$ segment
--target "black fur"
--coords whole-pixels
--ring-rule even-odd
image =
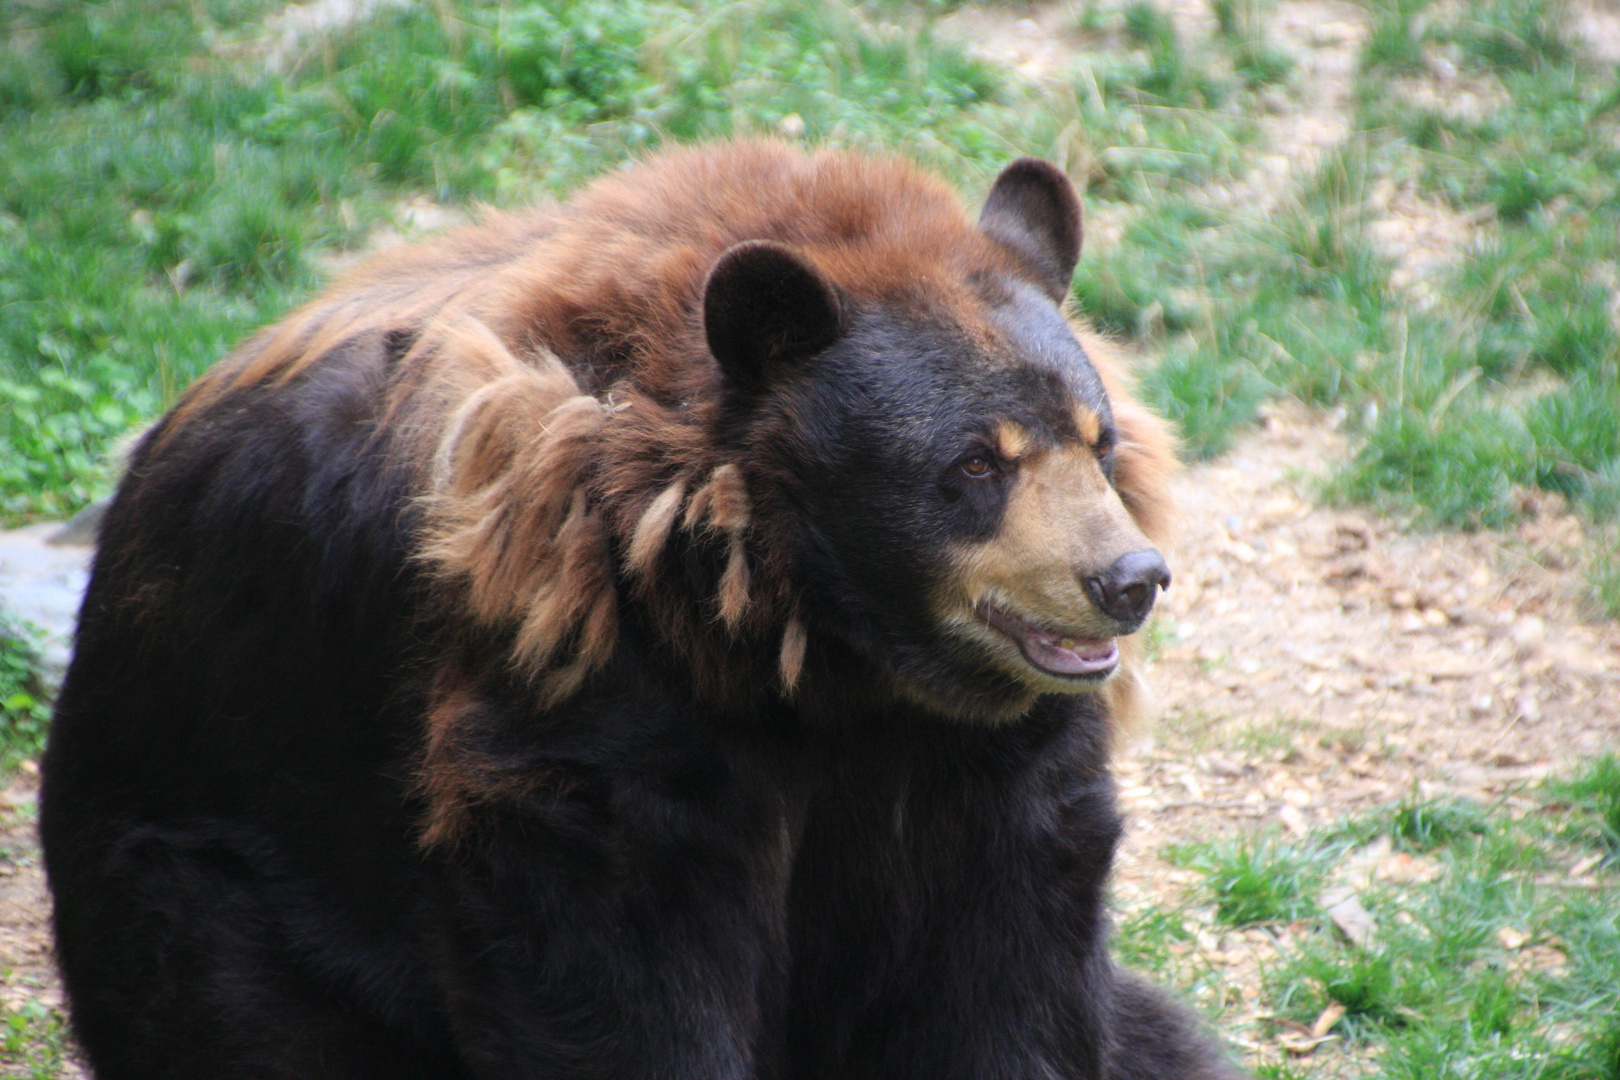
[[[382,405],[410,331],[359,338],[290,381],[243,388],[144,438],[108,516],[46,759],[41,823],[73,1023],[101,1080],[235,1078],[628,1078],[756,1080],[1215,1080],[1236,1076],[1178,1008],[1111,965],[1102,892],[1121,827],[1107,765],[1108,720],[1094,696],[1046,696],[1017,721],[965,724],[891,698],[770,695],[746,717],[705,705],[638,605],[621,599],[616,651],[580,694],[548,713],[503,663],[503,643],[439,613],[412,553],[421,511]],[[806,621],[843,631],[818,638],[807,682],[905,677],[992,702],[1008,688],[939,654],[921,598],[944,543],[993,534],[1002,495],[951,470],[986,419],[1012,415],[1039,433],[1071,423],[1056,401],[1085,400],[1107,420],[1101,385],[1051,306],[1010,285],[1000,309],[1030,362],[995,374],[967,366],[948,328],[880,309],[809,305],[811,331],[839,319],[839,339],[738,397],[715,435],[761,455],[754,470],[779,480],[762,511],[797,515]],[[417,782],[433,685],[453,679],[467,766],[508,781],[502,800],[472,805],[463,836],[428,850],[418,842],[426,807]],[[729,336],[744,367],[774,357],[733,318]],[[1017,179],[996,219],[1009,221],[1042,180]],[[692,573],[713,579],[719,553],[694,550]],[[1067,235],[1045,245],[1063,263]]]

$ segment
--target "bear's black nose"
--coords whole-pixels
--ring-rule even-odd
[[[1171,574],[1158,550],[1148,549],[1128,553],[1120,557],[1103,573],[1087,579],[1086,584],[1089,594],[1100,609],[1110,616],[1134,629],[1151,610],[1158,588],[1170,586]]]

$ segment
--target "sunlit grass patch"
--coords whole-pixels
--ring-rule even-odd
[[[1335,473],[1323,489],[1329,500],[1380,504],[1430,525],[1458,527],[1502,527],[1516,519],[1518,511],[1513,499],[1513,484],[1525,475],[1524,449],[1527,442],[1522,424],[1502,412],[1452,413],[1435,422],[1419,408],[1403,407],[1388,413],[1368,432],[1366,441],[1351,462]]]
[[[1427,852],[1473,835],[1482,835],[1486,832],[1487,820],[1483,809],[1471,801],[1459,799],[1436,801],[1413,799],[1400,804],[1393,812],[1388,831],[1395,844],[1404,849],[1420,852]]]
[[[7,1075],[25,1077],[31,1080],[51,1080],[61,1074],[69,1045],[69,1035],[65,1017],[36,998],[29,998],[16,1007],[0,1008],[0,1063],[8,1066]]]
[[[1218,31],[1231,59],[1234,71],[1249,88],[1284,81],[1295,69],[1294,57],[1268,43],[1264,25],[1270,13],[1264,0],[1212,0],[1211,9],[1216,18]]]
[[[1483,66],[1499,69],[1532,69],[1569,60],[1574,50],[1571,35],[1566,25],[1567,9],[1555,0],[1487,0],[1469,5],[1463,17],[1448,25],[1443,23],[1436,36],[1458,42],[1467,57]]]
[[[1321,852],[1291,845],[1268,835],[1208,843],[1183,845],[1164,852],[1173,863],[1202,873],[1205,897],[1213,904],[1215,917],[1220,923],[1237,928],[1263,923],[1289,922],[1315,912],[1325,864]]]
[[[49,712],[48,691],[40,672],[40,637],[36,629],[17,619],[4,609],[0,609],[0,778],[7,776],[23,761],[37,757],[43,747]]]
[[[1229,926],[1239,919],[1269,927],[1259,973],[1264,989],[1252,1008],[1261,1042],[1287,1034],[1300,1054],[1298,1032],[1315,1030],[1329,1037],[1325,1044],[1305,1043],[1309,1058],[1270,1058],[1258,1075],[1339,1075],[1348,1060],[1377,1064],[1370,1076],[1409,1077],[1613,1077],[1620,992],[1620,881],[1613,864],[1601,864],[1607,816],[1620,810],[1620,769],[1610,756],[1550,785],[1531,807],[1415,797],[1284,845],[1266,832],[1217,843],[1186,845],[1164,852],[1172,861],[1201,875],[1187,900],[1208,903],[1206,919]],[[1153,908],[1120,944],[1141,962],[1164,961],[1183,983],[1199,976],[1178,962],[1199,930],[1171,911]]]
[[[1423,35],[1417,23],[1417,17],[1428,4],[1427,0],[1374,0],[1367,5],[1371,19],[1369,33],[1360,53],[1360,62],[1364,71],[1378,71],[1385,74],[1415,72],[1423,69]]]
[[[1570,822],[1572,835],[1595,842],[1612,860],[1620,857],[1620,757],[1611,751],[1593,760],[1573,776],[1550,783],[1547,787],[1551,797],[1569,802],[1579,814]]]
[[[651,0],[516,6],[467,1],[430,5],[385,6],[302,45],[281,73],[267,68],[255,21],[279,5],[255,0],[111,0],[101,4],[6,6],[12,29],[0,55],[0,305],[0,400],[0,520],[64,514],[106,488],[105,450],[120,431],[149,418],[247,331],[272,320],[317,285],[326,261],[362,246],[411,199],[509,204],[565,191],[663,140],[793,130],[809,140],[907,153],[973,188],[1020,152],[1059,157],[1064,123],[998,70],[931,36],[925,13],[880,26],[853,7],[767,0],[700,8]]]
[[[1116,957],[1124,966],[1141,970],[1161,972],[1176,965],[1180,957],[1186,954],[1196,937],[1181,913],[1148,903],[1129,912],[1115,928],[1114,945]]]
[[[1591,614],[1598,618],[1620,619],[1620,540],[1611,528],[1601,534],[1594,546],[1586,572],[1585,589],[1585,604]],[[1610,484],[1620,487],[1620,474],[1607,478]],[[1620,473],[1620,469],[1613,469],[1616,474]]]
[[[1512,494],[1521,485],[1559,491],[1588,517],[1604,517],[1620,451],[1614,420],[1620,342],[1613,302],[1620,249],[1620,153],[1612,139],[1597,136],[1615,106],[1614,75],[1585,62],[1569,44],[1568,11],[1554,4],[1511,5],[1485,0],[1457,6],[1382,0],[1372,7],[1373,25],[1358,89],[1358,122],[1376,170],[1386,183],[1412,183],[1488,226],[1466,247],[1451,275],[1440,275],[1420,320],[1408,298],[1386,294],[1385,310],[1401,311],[1406,333],[1399,347],[1371,335],[1350,393],[1352,427],[1362,438],[1355,457],[1328,482],[1333,499],[1381,504],[1428,525],[1505,527],[1519,515]],[[1409,102],[1390,74],[1428,75],[1431,58],[1437,65],[1455,61],[1508,103],[1472,118]],[[1348,192],[1338,205],[1352,208],[1361,197]]]
[[[1142,389],[1147,401],[1178,426],[1183,455],[1194,460],[1216,456],[1228,448],[1236,432],[1251,421],[1272,389],[1244,359],[1193,343],[1179,343],[1142,378]]]

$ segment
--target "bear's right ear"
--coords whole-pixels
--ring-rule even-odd
[[[1082,244],[1082,208],[1073,184],[1062,171],[1050,163],[1036,158],[1022,158],[1007,166],[998,177],[981,212],[979,227],[987,236],[1022,258],[1034,273],[1036,282],[1060,305],[1071,287]]]
[[[801,254],[788,246],[768,241],[749,241],[733,246],[718,258],[705,283],[703,303],[704,326],[709,348],[730,382],[739,389],[752,390],[763,384],[770,366],[810,355],[835,342],[842,329],[841,305],[836,287]]]

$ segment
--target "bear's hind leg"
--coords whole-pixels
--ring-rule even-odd
[[[254,857],[259,844],[210,825],[161,828],[143,825],[128,829],[95,856],[53,867],[53,877],[72,876],[72,888],[58,887],[58,948],[71,1003],[74,1028],[101,1080],[215,1080],[225,1076],[245,1080],[450,1080],[466,1075],[455,1063],[443,1030],[419,1038],[372,1018],[312,973],[291,937],[284,893],[264,876]]]
[[[1245,1080],[1246,1074],[1234,1067],[1219,1044],[1201,1029],[1197,1018],[1133,973],[1119,971],[1114,988],[1114,1026],[1107,1080]]]

